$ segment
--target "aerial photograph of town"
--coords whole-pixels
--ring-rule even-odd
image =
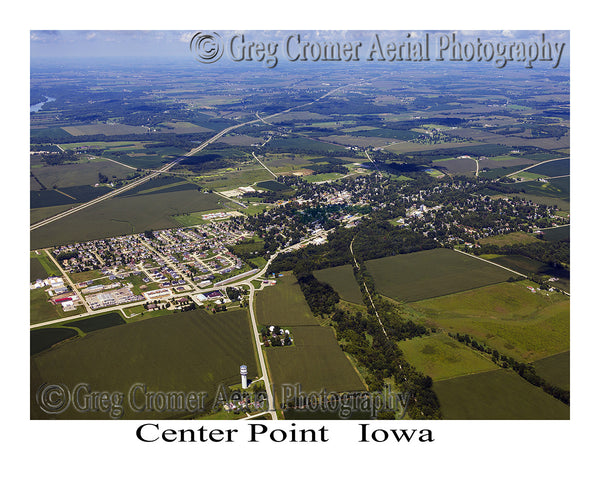
[[[30,31],[30,323],[30,418],[68,420],[417,420],[566,420],[570,419],[570,31],[129,31]]]

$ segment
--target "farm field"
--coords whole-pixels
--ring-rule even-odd
[[[116,312],[111,312],[96,316],[83,318],[84,319],[69,322],[63,325],[70,327],[75,327],[85,333],[125,324],[126,323],[122,318],[120,314]]]
[[[261,291],[256,292],[256,316],[258,324],[268,325],[272,325],[276,324],[288,327],[319,325],[318,319],[313,316],[306,302],[303,294],[295,276],[290,273],[284,273],[284,277],[277,277],[277,285],[266,287]]]
[[[451,159],[446,159],[437,161],[434,163],[435,167],[446,170],[452,173],[461,174],[472,172],[476,172],[476,163],[474,159],[453,158]]]
[[[228,145],[239,146],[249,146],[257,144],[263,144],[264,140],[262,138],[252,137],[247,135],[233,134],[224,136],[219,141]]]
[[[568,292],[570,291],[570,271],[559,266],[553,267],[547,264],[534,259],[519,255],[495,255],[481,255],[482,258],[486,258],[493,262],[511,269],[525,275],[529,275],[533,274],[540,275],[545,275],[551,277],[560,279],[555,282],[558,287]]]
[[[60,144],[60,147],[65,150],[78,149],[82,147],[88,147],[94,149],[103,149],[108,151],[113,150],[123,150],[144,148],[144,145],[152,142],[130,141],[111,141],[81,142],[72,141],[68,143]]]
[[[371,137],[367,136],[357,136],[349,134],[344,135],[332,135],[324,137],[320,137],[321,140],[328,142],[333,142],[342,145],[362,147],[382,147],[396,141],[394,138],[384,138],[375,136]]]
[[[434,381],[446,379],[468,374],[494,370],[500,367],[472,349],[443,333],[438,333],[425,337],[415,338],[398,343],[407,361],[419,371],[431,377]]]
[[[302,137],[290,137],[282,138],[273,138],[269,144],[270,148],[279,149],[300,149],[320,153],[324,153],[330,151],[343,151],[346,149],[342,146],[325,143],[331,140],[323,139],[326,141],[320,141]]]
[[[549,150],[564,148],[569,147],[570,143],[570,138],[568,134],[563,136],[559,139],[553,138],[526,138],[515,135],[502,135],[473,128],[459,128],[452,131],[452,135],[470,138],[481,142],[492,143],[514,147],[529,146],[533,146]]]
[[[205,127],[199,126],[189,122],[179,121],[173,122],[164,122],[160,124],[161,128],[161,133],[168,133],[183,134],[194,133],[209,132],[214,130]]]
[[[558,354],[535,361],[533,365],[538,375],[552,384],[561,388],[568,390],[570,389],[570,352],[566,351]]]
[[[527,171],[534,173],[550,177],[565,175],[570,175],[570,159],[564,159],[546,163],[531,168]]]
[[[542,273],[542,271],[546,265],[542,262],[520,255],[506,255],[484,254],[479,256],[488,260],[516,271],[525,275],[533,273]]]
[[[352,266],[348,265],[341,266],[315,271],[312,274],[320,281],[329,284],[337,291],[341,299],[353,303],[362,304],[362,293],[355,279]]]
[[[83,185],[93,185],[99,182],[99,173],[108,177],[109,181],[125,178],[136,171],[123,166],[109,160],[100,160],[98,161],[90,161],[79,163],[50,166],[43,166],[35,169],[34,173],[37,179],[49,189],[56,185],[58,188],[71,187]]]
[[[71,338],[77,337],[78,333],[75,329],[58,327],[54,327],[50,328],[44,328],[36,330],[32,330],[30,333],[30,355],[34,355],[48,349],[52,346]]]
[[[252,185],[258,182],[265,181],[272,181],[273,177],[268,171],[258,164],[248,167],[244,167],[240,170],[229,169],[209,172],[205,174],[195,176],[193,179],[208,189],[229,190],[241,187]]]
[[[433,383],[433,388],[440,402],[443,419],[488,420],[505,419],[519,420],[532,419],[569,419],[570,414],[569,407],[558,400],[545,393],[542,389],[532,385],[512,371],[502,369],[493,371],[463,376]]]
[[[410,302],[449,294],[505,281],[510,276],[509,272],[479,260],[449,249],[435,249],[366,261],[366,265],[374,280],[377,291],[386,296],[399,301],[406,301]]]
[[[567,296],[557,293],[551,293],[546,296],[543,292],[532,293],[526,287],[536,285],[528,281],[496,284],[450,295],[411,303],[410,307],[422,315],[420,321],[428,326],[439,328],[454,333],[468,334],[489,346],[520,361],[532,361],[567,350],[570,342],[569,300]]]
[[[75,204],[59,205],[47,207],[33,208],[30,209],[30,224],[33,224],[57,214],[67,210],[75,206],[80,205],[77,203]]]
[[[533,195],[538,195],[546,197],[550,197],[550,201],[557,199],[561,199],[568,202],[570,199],[570,181],[569,177],[561,177],[563,178],[550,179],[547,183],[539,182],[522,182],[518,187],[524,189],[525,193]]]
[[[30,258],[35,258],[42,266],[45,272],[45,278],[52,276],[60,276],[61,274],[60,270],[44,251],[39,251],[37,255],[34,251],[30,253]],[[40,278],[39,276],[35,279]]]
[[[49,276],[46,270],[42,264],[39,260],[37,256],[30,257],[30,282],[34,282],[38,279],[44,279]]]
[[[260,189],[265,189],[270,190],[275,192],[289,190],[290,188],[286,185],[273,180],[269,180],[267,181],[263,181],[256,184],[256,187]]]
[[[73,136],[90,135],[119,135],[140,134],[147,133],[147,128],[142,126],[136,126],[120,124],[91,124],[89,125],[82,125],[62,127],[66,132]]]
[[[478,243],[482,245],[493,245],[502,246],[515,244],[532,243],[538,242],[540,241],[533,236],[534,235],[523,232],[510,232],[512,233],[486,237],[478,240]]]
[[[559,227],[543,229],[544,234],[544,238],[549,241],[557,241],[568,240],[570,237],[570,226],[568,225]]]
[[[85,241],[98,238],[142,232],[147,229],[155,229],[176,227],[180,225],[172,219],[171,215],[193,212],[215,210],[223,207],[225,200],[214,194],[201,193],[195,190],[156,193],[149,195],[118,196],[107,200],[32,231],[31,236],[31,248],[36,248]]]
[[[281,400],[281,388],[283,384],[300,384],[304,393],[319,392],[324,388],[329,392],[363,391],[365,388],[359,376],[339,346],[331,328],[318,326],[307,327],[303,326],[292,328],[293,339],[296,345],[291,347],[270,347],[265,349],[270,372],[272,376],[276,396]]]
[[[359,376],[341,349],[331,328],[320,326],[318,319],[313,316],[306,302],[296,279],[292,274],[287,273],[282,277],[277,277],[277,284],[257,293],[256,316],[259,324],[268,325],[276,324],[290,329],[294,343],[291,347],[271,347],[263,349],[267,356],[268,365],[273,381],[276,396],[281,395],[281,385],[289,383],[293,384],[300,383],[304,392],[318,392],[325,388],[330,392],[334,391],[338,392],[364,390],[364,386]]]
[[[445,142],[434,144],[422,144],[403,141],[398,141],[383,148],[393,153],[400,153],[398,154],[434,150],[448,148],[452,148],[483,145],[482,143],[477,141],[457,142]]]
[[[40,208],[64,205],[68,205],[72,206],[76,204],[87,202],[104,194],[108,193],[111,189],[105,186],[94,187],[90,185],[81,185],[72,187],[64,187],[60,189],[50,189],[48,190],[30,191],[30,208]]]
[[[230,385],[239,383],[239,365],[247,364],[250,380],[258,375],[247,311],[240,310],[212,315],[202,310],[196,310],[158,317],[94,332],[33,356],[31,360],[31,418],[46,418],[43,413],[35,407],[35,392],[42,383],[61,383],[71,388],[81,382],[87,383],[95,390],[128,393],[132,386],[140,383],[146,385],[148,391],[177,392],[207,392],[209,400],[213,397],[219,384]],[[126,398],[123,419],[177,418],[186,414],[151,412],[137,413],[131,409]],[[108,413],[80,413],[68,408],[64,413],[54,417],[63,418],[108,419]]]
[[[490,179],[503,177],[508,175],[521,169],[526,167],[530,163],[523,159],[519,163],[513,166],[507,166],[503,164],[503,166],[492,168],[488,167],[483,167],[485,171],[482,170],[482,165],[480,165],[480,169],[479,176],[482,178],[488,178]]]

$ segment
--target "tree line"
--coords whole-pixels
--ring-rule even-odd
[[[479,342],[467,334],[462,335],[459,333],[453,335],[449,333],[450,336],[478,351],[490,355],[492,361],[502,367],[506,369],[510,368],[531,384],[542,389],[544,391],[567,405],[570,405],[570,392],[552,384],[538,375],[537,374],[533,365],[531,364],[519,362],[512,357],[502,354],[481,342]]]

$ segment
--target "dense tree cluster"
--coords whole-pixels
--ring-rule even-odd
[[[405,360],[400,349],[396,343],[386,337],[375,319],[371,315],[364,316],[360,312],[353,314],[337,309],[332,318],[338,338],[342,343],[342,348],[354,357],[369,373],[366,379],[370,391],[376,392],[384,390],[384,379],[391,379],[405,391],[412,394],[407,411],[411,419],[431,419],[442,418],[438,399],[433,391],[431,378],[420,373]]]
[[[339,295],[329,284],[321,282],[315,278],[312,274],[300,274],[297,278],[302,291],[313,314],[318,315],[331,314],[334,310],[336,305],[340,299]]]

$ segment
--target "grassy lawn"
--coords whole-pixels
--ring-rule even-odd
[[[104,276],[100,270],[90,270],[74,273],[69,274],[69,276],[74,283],[78,283],[90,280],[94,280]]]

